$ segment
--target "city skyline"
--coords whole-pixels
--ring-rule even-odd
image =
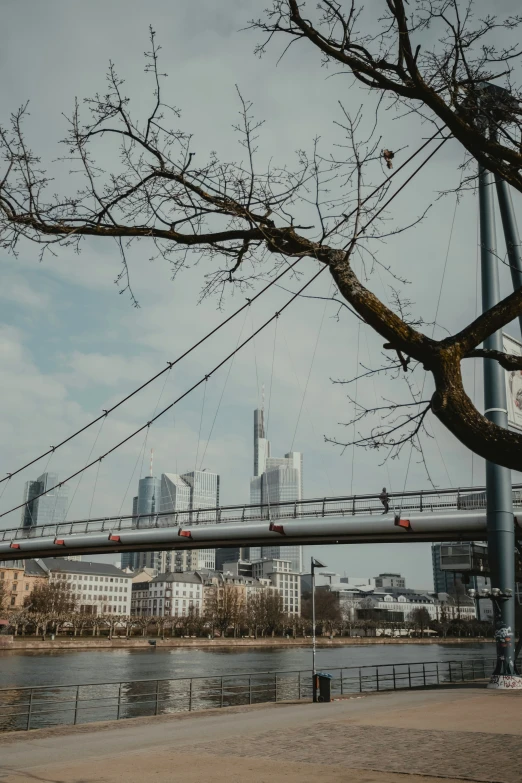
[[[183,474],[171,473],[162,473],[159,478],[149,474],[138,481],[138,495],[132,499],[133,516],[152,515],[159,512],[166,513],[188,512],[214,508],[219,505],[220,475],[204,470],[194,470]],[[152,568],[159,572],[182,572],[201,569],[215,569],[215,549],[202,549],[200,550],[187,550],[122,553],[122,567],[130,567],[134,569]],[[215,520],[210,514],[207,523]],[[199,518],[204,522],[204,515]],[[152,458],[150,470],[152,474]]]

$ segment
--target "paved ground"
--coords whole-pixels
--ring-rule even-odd
[[[5,735],[0,738],[0,783],[118,783],[169,782],[258,783],[283,780],[287,783],[406,783],[456,783],[470,780],[500,783],[522,783],[522,694],[494,692],[476,688],[404,692],[366,696],[327,704],[270,705],[127,721]]]

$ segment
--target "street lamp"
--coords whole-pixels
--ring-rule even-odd
[[[312,597],[312,647],[313,691],[313,703],[317,702],[316,664],[315,660],[316,658],[316,631],[315,608],[315,568],[324,568],[327,566],[313,557],[311,557],[311,575]]]

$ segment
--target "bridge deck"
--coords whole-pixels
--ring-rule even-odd
[[[378,516],[383,514],[383,505],[378,495],[351,495],[319,498],[266,505],[232,505],[174,513],[166,512],[139,516],[125,515],[76,520],[24,528],[19,527],[0,530],[0,541],[15,541],[21,539],[106,532],[114,532],[204,524],[223,523],[243,523],[275,520],[359,516]],[[392,514],[433,513],[444,511],[473,510],[486,509],[485,487],[471,487],[389,494],[389,509]],[[513,485],[513,500],[515,508],[522,508],[522,484]]]

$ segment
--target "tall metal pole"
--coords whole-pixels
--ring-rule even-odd
[[[505,239],[508,258],[514,291],[522,287],[522,249],[510,192],[508,184],[501,178],[497,175],[495,179],[497,194]],[[519,315],[519,321],[520,329],[522,334],[522,315]]]
[[[316,629],[315,606],[315,561],[313,557],[311,559],[311,575],[312,597],[312,666],[313,688],[313,702],[317,703],[316,667]]]
[[[506,686],[516,672],[514,654],[514,623],[515,617],[514,594],[515,586],[514,555],[515,543],[511,475],[509,470],[486,460],[487,530],[492,589],[498,590],[501,595],[498,601],[492,601],[495,608],[495,637],[497,644],[497,662],[489,687],[501,688]],[[482,303],[484,313],[500,301],[499,275],[496,254],[495,222],[493,204],[493,175],[479,164],[479,191]],[[507,407],[504,371],[496,361],[485,359],[483,363],[485,416],[496,425],[507,428]],[[501,332],[497,332],[484,341],[484,348],[503,351]]]

